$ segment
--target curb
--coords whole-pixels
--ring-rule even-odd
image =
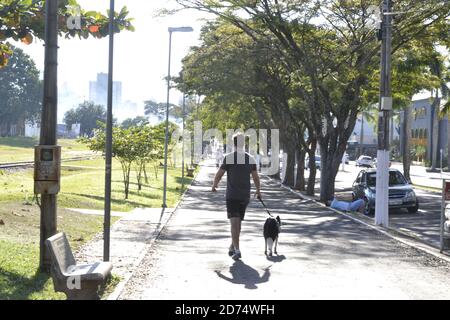
[[[420,185],[414,184],[413,185],[413,186],[419,189],[432,192],[437,193],[442,193],[442,189],[440,188],[433,187]]]
[[[136,261],[134,270],[122,281],[118,284],[112,293],[108,295],[108,297],[104,300],[118,300],[122,294],[126,286],[134,275],[137,269],[143,261],[149,250],[158,239],[159,239],[162,232],[167,226],[176,212],[177,212],[185,197],[192,185],[196,179],[200,171],[200,169],[196,174],[191,183],[181,197],[177,203],[174,209],[170,214],[170,215],[164,224],[159,226],[153,233],[155,235],[145,246],[142,250],[137,260]]]
[[[402,243],[415,249],[424,252],[437,258],[445,261],[450,263],[450,256],[440,253],[439,249],[429,244],[424,241],[402,231],[397,230],[392,228],[386,228],[381,226],[377,226],[366,222],[354,216],[332,208],[328,207],[324,204],[320,202],[314,197],[307,196],[300,192],[296,191],[289,187],[281,184],[281,188],[285,189],[298,196],[302,199],[311,201],[320,206],[328,209],[355,222],[359,223],[398,242]],[[277,182],[279,181],[272,179],[274,178],[266,177],[272,181]],[[393,233],[398,235],[391,234]]]

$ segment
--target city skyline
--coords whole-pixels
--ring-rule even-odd
[[[160,0],[127,2],[123,0],[116,0],[116,10],[120,10],[125,4],[130,12],[129,16],[135,19],[132,24],[136,27],[136,32],[124,32],[115,35],[114,66],[114,81],[119,81],[123,83],[122,94],[122,101],[128,101],[138,104],[138,109],[143,110],[144,101],[151,100],[162,102],[166,101],[168,50],[169,38],[168,27],[188,25],[194,27],[194,32],[180,35],[174,34],[172,48],[172,76],[177,76],[181,69],[182,65],[181,61],[188,52],[190,47],[198,44],[201,27],[206,16],[195,11],[181,12],[172,16],[162,17],[155,17],[157,10],[170,7],[174,2]],[[108,38],[100,39],[59,39],[59,68],[58,77],[60,101],[60,111],[57,119],[61,121],[69,106],[74,107],[85,100],[89,100],[89,83],[96,79],[97,73],[108,73]],[[37,40],[30,45],[25,45],[17,42],[13,44],[22,49],[33,58],[39,70],[43,73],[44,53],[43,41]],[[78,0],[81,7],[86,10],[96,10],[105,13],[109,6],[109,1],[98,1]],[[171,93],[171,103],[178,103],[182,95],[174,89]]]

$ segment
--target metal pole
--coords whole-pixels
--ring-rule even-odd
[[[182,110],[183,128],[182,147],[182,193],[184,189],[185,166],[185,159],[184,155],[185,143],[184,139],[185,121],[185,105],[186,97],[184,93],[183,94],[183,106]]]
[[[360,142],[360,146],[359,151],[360,149],[359,156],[361,156],[363,155],[364,134],[364,112],[362,112],[361,125]]]
[[[109,55],[108,78],[107,116],[106,131],[105,170],[105,198],[104,231],[104,246],[103,261],[110,261],[110,235],[111,213],[111,189],[112,167],[112,143],[113,139],[112,135],[113,115],[112,111],[113,99],[113,81],[114,37],[114,13],[115,9],[114,0],[110,0],[109,35]]]
[[[163,194],[163,202],[162,207],[167,208],[166,198],[167,196],[167,159],[168,155],[169,123],[169,118],[170,96],[170,88],[171,74],[170,76],[171,70],[171,53],[172,35],[172,31],[169,30],[169,59],[168,66],[167,89],[167,95],[166,118],[165,138],[164,165],[164,171]]]
[[[377,175],[376,184],[375,224],[389,227],[389,151],[390,147],[389,138],[389,120],[392,110],[391,66],[392,62],[391,54],[392,38],[392,8],[392,4],[391,0],[383,0],[382,10],[383,14],[382,25],[382,43],[381,66],[380,95],[380,107],[378,135]]]
[[[43,98],[43,104],[41,122],[40,145],[56,145],[57,141],[56,131],[57,127],[57,115],[58,93],[57,80],[58,58],[58,0],[46,0],[45,45],[44,89]],[[51,258],[45,244],[45,240],[57,233],[57,196],[42,194],[41,199],[40,234],[40,270],[43,272],[49,272],[51,267]]]

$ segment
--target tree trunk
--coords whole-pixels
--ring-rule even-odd
[[[297,151],[297,157],[296,155],[297,161],[297,172],[295,184],[295,189],[302,191],[305,191],[305,174],[304,176],[305,168],[305,159],[306,151],[302,149]]]
[[[410,171],[411,161],[411,120],[411,105],[409,105],[404,108],[403,132],[402,139],[402,144],[403,148],[402,152],[403,156],[403,169],[405,178],[411,183]]]
[[[292,147],[292,143],[291,145],[288,145],[287,152],[287,159],[285,164],[284,165],[286,166],[285,170],[285,174],[283,178],[282,184],[292,187],[294,187],[295,183],[294,178],[295,180],[295,147]]]
[[[329,149],[328,143],[322,142],[320,144],[321,157],[320,194],[320,201],[325,202],[334,199],[335,187],[335,182],[336,178],[342,159],[343,155],[345,151],[346,143],[339,143],[335,152]]]
[[[309,175],[307,187],[307,192],[306,190],[307,195],[314,196],[315,192],[315,186],[317,169],[315,165],[315,155],[317,147],[317,142],[314,138],[314,140],[312,140],[311,147],[308,153],[309,157]]]

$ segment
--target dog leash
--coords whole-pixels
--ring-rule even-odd
[[[273,217],[273,215],[272,215],[267,207],[261,198],[258,198],[261,203],[266,210],[270,217]]]

